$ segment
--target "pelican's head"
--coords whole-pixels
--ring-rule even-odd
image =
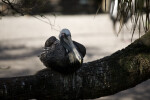
[[[66,51],[69,55],[69,59],[71,63],[75,63],[76,61],[76,60],[80,63],[82,63],[82,58],[79,52],[73,42],[71,38],[71,34],[69,30],[67,29],[62,29],[60,32],[59,36],[60,42],[66,50]]]

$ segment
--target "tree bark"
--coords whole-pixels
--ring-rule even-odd
[[[43,100],[50,99],[48,100],[55,99],[67,99],[71,100],[78,99],[91,99],[114,94],[123,90],[133,87],[138,84],[150,78],[150,31],[143,36],[139,39],[132,43],[124,49],[120,50],[116,52],[110,56],[105,57],[101,59],[86,63],[84,63],[82,67],[75,73],[70,75],[63,75],[59,73],[49,69],[45,69],[40,71],[36,74],[31,76],[16,77],[10,78],[1,78],[0,81],[0,99],[3,100],[11,99],[12,100],[23,100],[37,98],[35,99]]]

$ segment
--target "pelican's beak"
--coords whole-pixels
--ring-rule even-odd
[[[67,39],[64,40],[67,44],[71,50],[74,54],[77,60],[81,63],[82,63],[82,59],[81,56],[76,47],[72,41],[71,37],[69,36],[68,35]]]

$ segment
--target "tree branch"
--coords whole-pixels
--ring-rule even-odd
[[[111,95],[126,89],[133,87],[138,84],[150,78],[150,31],[147,33],[141,38],[137,40],[124,49],[118,51],[110,56],[105,57],[101,59],[86,63],[84,63],[82,67],[75,73],[71,75],[62,75],[49,69],[45,69],[40,71],[36,74],[32,76],[17,77],[11,78],[1,78],[0,81],[0,98],[3,100],[8,99],[23,100],[35,98],[40,100],[53,99],[89,99],[96,98],[108,95]]]

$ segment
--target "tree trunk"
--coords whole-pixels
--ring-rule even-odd
[[[138,84],[150,78],[150,31],[147,33],[141,38],[132,43],[127,47],[124,49],[120,50],[116,52],[110,56],[105,57],[101,59],[86,63],[84,63],[82,67],[75,73],[71,75],[61,75],[61,74],[49,69],[45,69],[40,71],[36,74],[31,76],[16,77],[10,78],[1,78],[0,81],[0,99],[3,100],[7,99],[22,100],[31,99],[35,98],[40,100],[53,99],[91,99],[114,94],[120,91],[133,87]]]

